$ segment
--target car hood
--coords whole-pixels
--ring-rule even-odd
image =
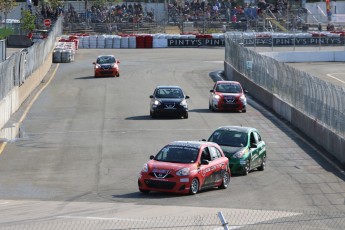
[[[229,157],[233,157],[231,156],[238,152],[245,149],[247,147],[238,147],[228,146],[220,145],[220,146],[223,151],[225,155],[225,156]]]
[[[149,170],[150,172],[163,173],[168,173],[172,171],[176,171],[182,168],[186,168],[193,166],[190,164],[176,163],[166,162],[162,162],[154,160],[152,160],[148,162]]]
[[[182,98],[155,98],[158,100],[164,103],[168,102],[173,103],[179,103],[184,99]]]
[[[216,94],[220,96],[227,97],[236,97],[236,98],[241,96],[243,94],[241,93],[223,93],[217,92]]]
[[[109,67],[115,64],[116,63],[104,63],[102,64],[97,64],[100,65],[102,67],[108,67],[109,65]]]

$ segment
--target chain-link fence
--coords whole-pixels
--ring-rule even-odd
[[[307,212],[251,210],[246,210],[234,209],[233,211],[224,213],[222,212],[211,214],[189,216],[164,216],[152,218],[143,218],[139,219],[131,218],[123,218],[79,217],[62,216],[54,220],[40,221],[23,224],[9,224],[0,226],[0,230],[13,230],[17,229],[34,230],[43,230],[62,229],[67,230],[71,229],[75,230],[80,229],[86,230],[109,229],[115,230],[146,229],[172,229],[191,230],[240,229],[247,230],[251,229],[260,230],[314,230],[318,229],[329,230],[341,230],[345,229],[345,214],[340,212],[317,212],[311,211]],[[222,216],[225,221],[221,222]]]
[[[324,81],[305,72],[296,69],[284,63],[279,62],[272,58],[260,54],[243,46],[243,40],[227,34],[226,38],[226,47],[225,58],[226,62],[233,66],[233,68],[251,80],[256,84],[262,87],[280,98],[284,101],[313,118],[318,122],[323,124],[335,132],[345,136],[345,106],[344,102],[345,94],[345,89]],[[248,65],[250,63],[250,69]]]
[[[59,18],[50,32],[48,38],[42,40],[34,44],[30,47],[23,49],[19,52],[13,53],[9,58],[4,61],[0,63],[0,99],[4,98],[15,86],[19,86],[24,83],[27,78],[36,70],[40,67],[49,56],[50,53],[55,45],[56,37],[62,35],[62,18]]]

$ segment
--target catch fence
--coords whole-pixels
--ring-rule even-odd
[[[225,61],[240,73],[248,78],[271,93],[277,96],[287,103],[298,109],[314,119],[319,123],[323,124],[331,130],[345,137],[345,106],[344,102],[345,94],[345,88],[335,85],[313,76],[310,74],[296,69],[284,63],[282,63],[270,57],[264,56],[244,46],[243,39],[229,33],[225,36],[226,44]]]
[[[336,230],[341,230],[345,229],[345,214],[341,212],[328,212],[310,211],[306,212],[286,211],[247,210],[233,209],[233,211],[220,213],[226,222],[222,222],[219,213],[189,216],[164,216],[152,218],[125,218],[105,217],[60,216],[56,219],[44,220],[22,224],[18,224],[12,223],[0,225],[0,230],[10,230],[21,229],[32,230],[52,230],[56,229],[73,230],[81,229],[86,230],[108,229],[117,230],[131,230],[138,229],[142,230],[163,229],[194,230],[219,230],[223,229],[264,230],[315,230],[319,229]]]
[[[62,34],[62,18],[59,18],[55,24],[47,38],[33,44],[33,45],[18,52],[13,53],[9,58],[0,63],[0,99],[5,98],[8,93],[16,86],[22,85],[29,76],[42,65],[47,58],[52,58],[48,56],[52,50],[55,46],[56,38]]]

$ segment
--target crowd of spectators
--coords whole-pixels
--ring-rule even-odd
[[[198,0],[185,1],[184,4],[180,4],[176,0],[168,6],[169,21],[175,21],[180,20],[187,21],[210,20],[234,22],[243,21],[249,19],[256,19],[268,11],[275,13],[280,13],[282,16],[289,8],[289,0],[277,0],[275,4],[266,3],[265,0],[259,0],[257,4],[248,4],[240,5],[236,4],[231,0],[219,0],[209,1],[201,0],[201,2]]]
[[[150,11],[144,12],[143,7],[140,3],[133,3],[124,4],[124,3],[120,5],[106,6],[93,5],[89,8],[87,8],[85,13],[79,13],[79,15],[71,4],[67,11],[65,16],[69,22],[83,22],[85,21],[89,23],[113,23],[126,22],[135,23],[144,21],[149,22],[154,22],[154,12],[152,8]]]

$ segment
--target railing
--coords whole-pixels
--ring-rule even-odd
[[[243,46],[244,42],[240,34],[234,34],[228,33],[226,37],[226,53],[225,51],[226,62],[233,66],[237,71],[253,81],[256,84],[262,87],[274,95],[276,95],[284,101],[313,118],[319,123],[323,124],[331,130],[345,137],[345,106],[344,102],[345,94],[345,88],[331,84],[302,71],[300,71],[284,63],[279,62],[272,58],[260,54]],[[248,68],[243,64],[249,61],[253,62],[252,68]]]

